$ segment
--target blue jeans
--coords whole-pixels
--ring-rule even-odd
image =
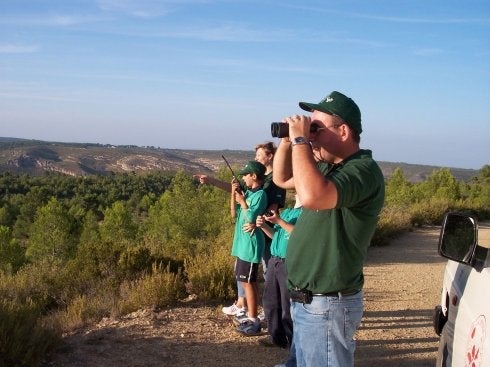
[[[291,312],[293,320],[293,340],[298,367],[348,367],[354,365],[355,340],[353,338],[356,331],[360,324],[363,311],[363,292],[361,291],[353,295],[341,297],[314,296],[311,304],[306,304],[291,302]]]

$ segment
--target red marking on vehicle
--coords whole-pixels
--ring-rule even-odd
[[[480,367],[482,360],[483,347],[486,335],[486,320],[484,315],[480,315],[473,321],[471,330],[468,336],[467,345],[467,362],[466,367]]]

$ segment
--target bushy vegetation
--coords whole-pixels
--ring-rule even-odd
[[[479,172],[479,176],[473,178],[470,183],[459,182],[453,177],[449,169],[443,168],[434,171],[428,179],[419,183],[411,183],[405,177],[401,169],[395,169],[392,176],[386,182],[386,192],[385,205],[382,211],[378,225],[371,244],[377,246],[388,244],[390,239],[402,232],[409,230],[415,226],[430,225],[440,225],[445,213],[452,211],[459,211],[475,215],[480,220],[488,220],[490,216],[490,165],[485,165]]]
[[[185,172],[173,174],[153,173],[145,175],[121,174],[106,176],[72,177],[56,174],[35,177],[4,174],[0,176],[0,366],[35,366],[40,364],[44,354],[58,343],[62,333],[108,317],[130,312],[142,307],[163,307],[171,305],[192,293],[204,302],[216,302],[235,297],[235,281],[233,275],[233,259],[230,255],[233,227],[229,214],[228,193],[209,186],[201,186]],[[398,168],[386,183],[386,201],[372,245],[385,245],[395,236],[416,226],[440,224],[444,213],[451,210],[472,212],[480,219],[490,219],[490,167],[486,165],[470,183],[457,182],[447,169],[436,170],[425,182],[410,183]],[[225,169],[217,174],[222,180],[229,181],[231,177]]]

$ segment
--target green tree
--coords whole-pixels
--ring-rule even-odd
[[[100,237],[98,219],[93,210],[86,213],[84,218],[79,243],[98,242],[100,241]]]
[[[465,186],[465,195],[467,196],[467,200],[477,206],[480,206],[486,214],[484,217],[490,215],[490,165],[484,165],[480,170],[478,176],[472,178],[471,182]]]
[[[461,187],[448,168],[442,168],[438,170],[434,170],[427,180],[416,185],[415,190],[418,201],[433,199],[459,200],[461,197]]]
[[[11,237],[11,232],[9,228],[0,224],[0,270],[9,273],[14,273],[24,264],[26,260],[24,255],[24,251],[20,245],[19,241]]]
[[[60,202],[55,198],[51,198],[47,204],[39,208],[36,213],[35,219],[31,227],[28,242],[28,247],[26,253],[27,258],[32,261],[36,261],[42,259],[47,259],[51,261],[59,260],[64,261],[68,259],[73,253],[75,248],[77,235],[74,231],[74,221]]]
[[[100,233],[102,241],[111,241],[118,242],[135,241],[138,230],[138,225],[133,221],[131,210],[123,201],[118,201],[113,204],[111,208],[106,209],[104,213],[104,218],[100,225]]]
[[[385,201],[386,205],[394,205],[409,206],[413,201],[412,185],[405,177],[401,168],[397,167],[393,172],[392,176],[387,180],[386,185],[386,190]]]
[[[17,212],[10,202],[6,202],[0,209],[0,225],[11,226],[15,223],[18,214]]]
[[[480,170],[479,175],[480,179],[486,183],[486,184],[490,184],[490,165],[484,165]]]
[[[146,236],[153,244],[153,249],[155,243],[162,246],[161,250],[165,256],[173,256],[177,255],[184,256],[194,254],[201,249],[195,246],[201,240],[217,236],[223,226],[223,218],[229,218],[224,214],[226,202],[224,194],[216,195],[214,190],[207,188],[199,189],[192,177],[182,172],[178,172],[174,178],[170,187],[150,209],[146,223]]]

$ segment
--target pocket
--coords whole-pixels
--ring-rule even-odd
[[[302,306],[305,311],[306,312],[311,315],[320,316],[324,316],[328,314],[329,306],[327,301],[327,297],[313,297],[311,303],[309,304],[302,304]]]
[[[356,331],[360,325],[363,312],[363,306],[357,306],[355,307],[346,307],[344,310],[344,336],[346,341],[351,341],[354,337]]]

